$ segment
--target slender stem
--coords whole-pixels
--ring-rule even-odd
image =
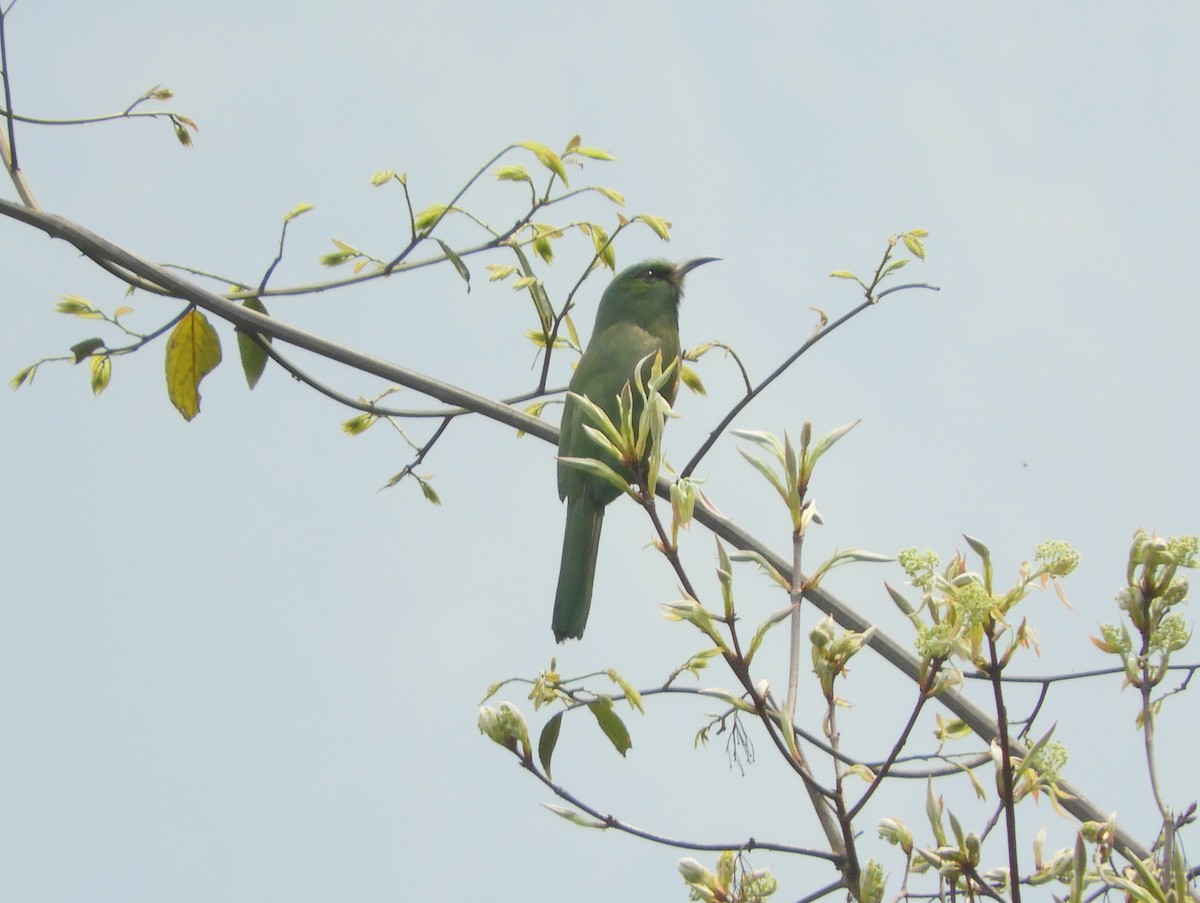
[[[801,565],[804,534],[803,529],[796,529],[793,533],[793,552],[790,597],[792,609],[789,621],[789,662],[787,696],[785,705],[789,720],[794,724],[798,691],[798,680],[801,639],[801,604],[803,599],[804,579]]]
[[[917,702],[886,760],[876,771],[875,776],[867,790],[859,800],[847,813],[847,818],[851,820],[857,816],[869,800],[880,787],[906,744],[926,703],[930,697],[928,688],[934,685],[940,665],[938,661],[935,667],[931,667],[928,678],[920,685]]]
[[[1020,884],[1019,861],[1013,778],[1012,757],[1009,741],[1007,714],[1001,681],[994,679],[992,683],[998,731],[998,742],[1001,754],[1001,777],[1006,830],[1012,903],[1020,903]],[[996,626],[994,621],[987,625],[986,632],[992,673],[998,677],[1001,671],[994,633]]]
[[[845,878],[839,878],[838,880],[803,897],[798,900],[797,903],[814,903],[822,898],[843,888],[846,887]]]
[[[750,851],[763,850],[804,856],[836,862],[836,856],[826,851],[772,842],[759,841],[752,837],[739,843],[716,843],[688,841],[651,832],[626,823],[612,815],[602,813],[547,777],[532,761],[522,759],[520,764],[557,796],[603,824],[607,828],[612,828],[639,838],[670,847],[698,851],[721,852],[732,850]]]
[[[875,301],[868,299],[843,316],[824,327],[806,341],[768,376],[734,405],[711,432],[707,438],[681,472],[681,477],[688,477],[736,417],[776,379],[795,363],[807,350],[836,329],[872,305]]]
[[[19,166],[14,122],[16,117],[13,112],[10,71],[7,53],[7,46],[5,25],[8,11],[0,8],[0,75],[3,81],[9,152],[9,165],[13,171],[20,170]]]
[[[15,4],[15,0],[6,8],[0,7],[0,77],[2,81],[5,103],[6,134],[0,134],[0,159],[8,173],[24,205],[33,210],[41,209],[18,163],[15,133],[15,121],[18,117],[12,112],[11,76],[9,67],[5,26],[7,17],[11,12]]]

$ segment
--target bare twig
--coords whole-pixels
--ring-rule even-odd
[[[751,852],[757,850],[763,850],[805,856],[837,863],[837,856],[827,851],[747,838],[744,842],[730,843],[697,842],[674,838],[635,827],[609,814],[605,814],[584,802],[565,788],[551,780],[531,761],[520,758],[521,765],[561,799],[600,822],[603,827],[618,830],[636,837],[666,846],[697,851],[722,852],[730,850]]]

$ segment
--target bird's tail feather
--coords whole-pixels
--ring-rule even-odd
[[[589,615],[604,509],[586,496],[568,499],[566,523],[556,596],[552,619],[552,626],[557,642],[582,636]]]

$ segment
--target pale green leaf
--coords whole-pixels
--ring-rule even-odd
[[[589,828],[604,829],[608,827],[605,823],[589,818],[575,810],[547,803],[542,803],[543,806],[555,814],[579,826]]]

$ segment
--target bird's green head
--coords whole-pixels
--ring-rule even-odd
[[[600,330],[611,323],[632,320],[636,322],[676,317],[678,305],[683,293],[684,278],[693,268],[720,259],[715,257],[699,257],[676,263],[661,259],[647,260],[627,268],[619,273],[603,294],[597,314],[596,329]]]

